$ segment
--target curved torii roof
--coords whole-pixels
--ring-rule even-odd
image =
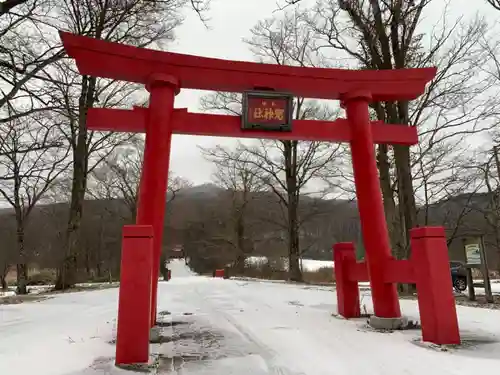
[[[181,88],[235,92],[265,88],[291,93],[296,96],[301,97],[324,99],[339,99],[342,94],[358,90],[370,92],[374,101],[402,100],[412,100],[423,93],[426,85],[436,74],[437,68],[402,69],[396,70],[352,70],[285,66],[252,62],[233,61],[167,52],[135,47],[96,39],[64,32],[59,32],[68,56],[74,58],[81,74],[112,79],[146,84],[152,73],[162,73],[174,76],[180,81]]]

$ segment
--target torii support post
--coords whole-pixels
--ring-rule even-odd
[[[353,243],[349,242],[347,243],[338,243],[333,246],[334,266],[335,280],[336,284],[338,313],[345,318],[355,318],[360,317],[360,303],[358,281],[352,279],[349,274],[350,269],[353,268],[356,262],[355,248]]]
[[[120,365],[125,365],[139,363],[147,363],[149,359],[150,314],[152,255],[153,245],[153,226],[128,225],[123,227],[119,296],[115,364]]]
[[[370,93],[364,92],[354,92],[341,98],[342,99],[353,134],[350,144],[358,207],[362,231],[374,308],[374,316],[382,318],[399,318],[401,315],[396,285],[384,282],[384,267],[392,257],[379,181],[369,116],[369,103],[371,99]]]
[[[450,273],[448,249],[444,227],[423,227],[410,230],[412,252],[411,259],[414,269],[422,329],[422,340],[438,344],[461,344],[455,301]]]
[[[413,283],[417,285],[418,304],[422,329],[422,341],[443,345],[453,345],[460,344],[460,335],[450,272],[448,252],[444,227],[421,227],[410,230],[412,253],[411,260],[400,260],[392,259],[384,265],[383,281],[388,284],[398,283]],[[358,282],[369,281],[367,262],[356,262],[354,252],[354,243],[340,243],[334,245],[334,269],[337,285],[337,302],[339,314],[346,318],[353,318],[359,316]],[[383,321],[384,329],[395,329],[394,323],[400,326],[401,322],[389,320],[389,326]]]
[[[152,288],[150,305],[151,321],[151,327],[156,326],[157,292],[161,252],[163,236],[165,209],[165,198],[167,189],[169,166],[172,133],[170,123],[173,110],[175,96],[179,91],[179,85],[175,78],[164,75],[152,75],[146,89],[150,92],[150,102],[146,126],[146,136],[143,166],[141,178],[136,223],[139,225],[144,224],[153,226],[154,235],[153,256],[151,279]]]

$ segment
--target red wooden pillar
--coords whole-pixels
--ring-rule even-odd
[[[396,285],[384,282],[384,266],[391,257],[391,251],[382,198],[375,156],[368,106],[372,96],[365,92],[354,92],[344,96],[342,100],[352,132],[351,152],[358,207],[359,210],[368,271],[370,280],[375,316],[385,318],[395,318],[401,315]]]
[[[450,270],[448,250],[444,227],[422,227],[410,230],[412,252],[411,261],[415,272],[423,341],[432,342],[436,344],[460,344],[460,337],[454,296]]]
[[[170,121],[173,110],[175,96],[179,91],[178,81],[173,77],[155,73],[148,82],[147,89],[150,93],[150,98],[146,129],[146,137],[143,166],[140,185],[137,216],[136,224],[148,224],[153,226],[154,234],[152,276],[151,315],[151,327],[156,324],[157,291],[164,223],[166,197],[168,178],[170,154],[172,131]]]
[[[153,230],[151,226],[129,225],[123,227],[119,298],[116,347],[116,364],[148,363],[149,358],[150,312],[151,286],[151,274],[153,239]]]
[[[336,286],[337,300],[338,314],[346,318],[354,318],[360,316],[360,306],[358,282],[349,280],[348,269],[349,271],[349,264],[354,264],[356,260],[354,244],[349,242],[344,243],[338,243],[333,246],[334,269]]]

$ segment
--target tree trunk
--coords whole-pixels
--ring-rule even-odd
[[[400,242],[399,240],[397,255],[399,259],[409,259],[411,252],[409,231],[417,224],[416,207],[412,179],[410,153],[409,146],[403,145],[393,145],[396,170],[396,175],[398,190],[399,227],[398,229]],[[385,102],[387,116],[390,123],[409,124],[408,103],[403,101],[397,102]],[[399,284],[399,290],[406,293],[411,293],[415,290],[415,285],[407,284]]]
[[[411,170],[409,146],[399,146],[394,146],[395,156],[399,193],[399,199],[404,222],[404,227],[402,233],[404,236],[404,246],[405,244],[404,258],[408,260],[411,254],[410,245],[410,240],[409,231],[417,225],[416,205],[413,188]]]
[[[102,276],[102,268],[100,258],[99,258],[98,262],[96,264],[96,268],[97,278],[99,278],[99,280]]]
[[[18,261],[16,266],[17,272],[17,286],[16,293],[20,295],[24,295],[28,293],[27,288],[28,275],[27,266],[26,256],[24,244],[24,227],[22,226],[18,226],[17,233],[18,257]]]
[[[102,276],[102,250],[101,241],[99,245],[100,246],[97,246],[95,254],[95,259],[96,273],[98,278],[101,278]]]
[[[409,259],[411,253],[410,244],[410,237],[409,232],[417,225],[417,212],[413,186],[410,155],[410,148],[406,145],[393,145],[396,168],[396,172],[398,184],[398,194],[400,209],[402,216],[401,224],[402,228],[401,232],[403,237],[404,251],[403,255],[405,259]],[[407,124],[409,127],[409,113],[407,101],[398,101],[395,105],[391,105],[391,119],[394,123]]]
[[[79,245],[79,240],[80,228],[83,210],[83,204],[85,191],[86,179],[85,169],[84,165],[86,164],[82,159],[86,153],[81,151],[75,155],[75,159],[79,159],[74,161],[74,172],[69,217],[66,235],[66,252],[61,266],[59,270],[55,287],[56,291],[71,288],[76,283],[77,265],[77,257]]]
[[[236,219],[235,228],[237,239],[237,255],[235,265],[235,269],[238,273],[243,274],[245,266],[246,257],[245,240],[245,233],[244,210],[244,202],[236,214],[237,215]]]
[[[6,280],[6,277],[9,270],[9,266],[7,265],[5,266],[4,266],[2,271],[0,274],[0,284],[1,288],[3,291],[7,291],[8,287]]]
[[[92,274],[91,259],[91,254],[89,249],[86,249],[85,260],[85,265],[86,275],[89,280],[92,278]]]
[[[80,229],[83,211],[83,206],[87,179],[88,165],[88,133],[86,125],[87,110],[92,107],[95,101],[96,78],[92,77],[82,76],[82,91],[79,100],[79,106],[78,129],[73,152],[73,176],[70,207],[68,223],[66,234],[66,240],[65,255],[58,271],[58,276],[55,287],[56,290],[62,290],[72,287],[76,283],[77,271],[77,258],[79,247],[79,243]]]
[[[159,271],[162,276],[164,281],[168,281],[168,274],[167,259],[167,255],[165,251],[162,251],[160,258],[160,269]]]
[[[283,141],[284,149],[283,147],[284,154],[287,196],[288,232],[288,249],[289,271],[289,280],[300,282],[303,281],[302,272],[300,266],[299,226],[298,217],[299,192],[297,185],[297,151],[298,141]]]
[[[300,252],[299,239],[298,214],[298,196],[294,194],[289,196],[288,209],[289,248],[289,278],[291,281],[302,282],[303,278],[302,272],[300,266]]]
[[[377,164],[379,171],[379,176],[388,231],[391,244],[392,254],[398,259],[402,259],[404,252],[404,243],[402,235],[401,222],[398,214],[394,196],[394,192],[391,179],[391,165],[389,159],[389,145],[378,145],[377,160]],[[372,106],[376,113],[377,119],[382,121],[396,123],[397,114],[392,103],[374,103]]]
[[[403,255],[404,247],[401,234],[401,230],[399,218],[396,212],[396,205],[394,199],[394,193],[391,182],[390,173],[390,165],[388,155],[388,145],[378,145],[377,161],[379,170],[379,176],[386,219],[391,245],[393,255],[400,260]]]

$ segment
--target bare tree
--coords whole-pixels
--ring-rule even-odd
[[[318,3],[309,21],[310,26],[315,30],[320,39],[321,47],[329,47],[347,54],[348,58],[354,59],[356,65],[371,69],[390,69],[407,67],[414,55],[416,41],[415,28],[420,18],[421,13],[428,0],[417,2],[394,2],[390,3],[374,1],[365,7],[361,2],[326,0]],[[414,199],[409,162],[410,155],[408,147],[395,145],[394,150],[398,185],[400,214],[407,229],[411,229],[416,221],[416,207]],[[385,208],[393,241],[393,246],[406,248],[406,243],[399,237],[405,233],[393,227],[402,224],[397,215],[391,183],[389,157],[389,147],[381,144],[378,148],[378,163]],[[379,120],[395,123],[408,123],[408,103],[375,103],[374,109]]]
[[[471,233],[483,235],[485,240],[486,250],[491,247],[495,252],[488,252],[488,255],[495,255],[497,270],[500,271],[500,168],[500,164],[497,145],[491,150],[486,150],[481,153],[477,153],[474,162],[471,162],[469,169],[477,173],[478,181],[477,183],[479,192],[475,194],[474,199],[467,203],[470,213],[467,222],[462,225],[462,230],[467,234]],[[493,266],[492,258],[489,264]]]
[[[196,215],[186,222],[184,230],[184,235],[182,240],[184,253],[188,261],[191,268],[200,273],[211,272],[215,269],[223,267],[234,260],[234,246],[227,240],[234,229],[228,224],[232,221],[226,216],[230,211],[228,201],[224,195],[218,195],[198,204],[195,211]]]
[[[117,148],[104,159],[102,163],[89,174],[88,195],[94,199],[107,199],[105,200],[118,199],[123,200],[128,210],[126,221],[134,222],[137,210],[138,184],[140,179],[142,154],[143,140],[139,137],[133,137],[125,144]]]
[[[88,174],[117,146],[124,142],[123,135],[103,134],[88,131],[86,127],[86,111],[97,103],[104,107],[131,105],[134,100],[132,95],[137,91],[138,87],[128,83],[118,83],[107,80],[77,74],[74,64],[69,61],[60,61],[55,72],[50,72],[47,79],[53,82],[62,110],[60,114],[66,121],[66,126],[62,129],[72,147],[73,167],[73,175],[67,233],[67,242],[64,258],[61,263],[56,288],[63,289],[72,286],[75,281],[74,276],[78,267],[76,262],[79,245],[79,229],[82,218],[83,206]],[[59,27],[74,33],[91,37],[143,47],[151,46],[160,48],[173,39],[173,30],[181,23],[183,6],[189,3],[185,0],[171,0],[148,2],[137,0],[118,1],[96,0],[84,2],[72,0],[60,2],[53,16],[57,19]]]
[[[301,228],[303,248],[302,252],[313,259],[319,259],[332,260],[332,244],[340,242],[352,242],[357,243],[356,249],[361,259],[364,254],[364,250],[361,235],[359,216],[355,203],[351,200],[333,199],[329,200],[325,199],[313,203],[322,208],[320,212],[316,214],[309,220],[305,221]]]
[[[5,0],[1,3],[0,4],[0,16],[5,14],[10,11],[12,11],[15,7],[25,3],[28,1],[26,0]]]
[[[90,177],[88,189],[88,195],[95,199],[104,199],[123,200],[128,210],[126,221],[131,223],[135,220],[137,212],[138,192],[142,166],[143,162],[144,140],[142,136],[136,136],[131,138],[124,144],[116,149],[105,158],[101,164],[90,173]],[[169,204],[174,200],[179,192],[190,187],[191,183],[187,180],[172,173],[169,173],[167,190],[166,195],[166,203]]]
[[[326,51],[334,51],[336,59],[345,57],[349,67],[359,67],[371,69],[394,69],[435,65],[439,68],[438,74],[424,95],[416,101],[410,103],[402,101],[395,102],[375,103],[371,107],[377,119],[392,123],[401,123],[419,127],[421,143],[418,151],[412,154],[407,146],[378,146],[377,159],[380,172],[380,180],[393,248],[397,256],[405,258],[409,255],[409,240],[408,231],[417,224],[417,206],[414,193],[413,180],[422,174],[412,175],[412,169],[421,162],[421,157],[428,160],[436,155],[434,148],[445,148],[468,136],[484,131],[493,125],[491,107],[494,103],[489,95],[478,96],[479,93],[488,93],[491,87],[491,80],[471,68],[484,65],[486,56],[478,42],[486,27],[484,20],[475,18],[465,25],[461,19],[450,23],[445,8],[441,21],[428,34],[431,43],[429,47],[423,43],[424,33],[420,32],[419,25],[430,1],[426,0],[408,2],[404,1],[385,2],[373,1],[368,4],[352,1],[321,0],[309,15],[309,26],[316,31],[318,52],[323,50],[324,60],[331,61]]]
[[[17,260],[16,249],[16,228],[14,214],[3,212],[0,216],[0,238],[2,238],[2,242],[0,246],[0,288],[5,291],[8,287],[6,277],[11,268],[11,265],[15,265]]]
[[[244,145],[240,144],[233,150],[227,149],[220,146],[209,149],[201,149],[204,157],[215,164],[214,179],[217,185],[225,189],[230,199],[231,205],[230,226],[234,229],[226,241],[234,247],[236,255],[234,266],[237,272],[243,272],[247,255],[251,253],[253,249],[253,242],[250,236],[249,226],[251,225],[249,215],[250,204],[255,197],[255,194],[261,192],[265,189],[265,185],[262,180],[260,168],[256,167],[252,160],[252,156],[248,152]]]
[[[487,0],[488,3],[495,8],[495,9],[500,11],[500,0]]]
[[[64,55],[59,43],[48,42],[47,35],[54,31],[52,26],[39,20],[48,16],[53,9],[51,0],[30,0],[28,1],[5,1],[0,4],[0,123],[12,121],[35,112],[45,111],[52,109],[53,105],[50,101],[50,90],[43,83],[43,79],[40,75],[54,62],[58,60]],[[9,111],[8,106],[16,107],[16,111]]]
[[[206,24],[207,19],[207,14],[210,8],[211,2],[211,0],[189,0],[191,5],[191,7],[196,13],[199,17],[201,21],[202,21]]]
[[[16,111],[16,118],[26,115],[34,111],[52,110],[52,106],[46,95],[50,92],[44,84],[49,73],[41,74],[53,63],[62,58],[64,54],[56,33],[56,28],[67,29],[73,32],[105,39],[129,41],[149,45],[148,38],[154,43],[172,37],[170,32],[182,18],[180,12],[188,3],[202,21],[206,22],[206,14],[209,10],[210,0],[167,0],[146,2],[135,0],[120,1],[96,0],[84,2],[75,1],[31,0],[3,0],[0,4],[0,110],[9,102],[23,100],[32,104],[28,107],[24,105],[24,111]],[[136,37],[129,35],[131,29],[141,29]],[[0,117],[0,121],[8,121],[9,119]],[[149,27],[149,31],[145,32],[145,27]]]
[[[302,281],[302,275],[299,262],[301,252],[299,240],[300,236],[299,202],[301,193],[305,193],[305,187],[319,177],[321,172],[325,173],[334,159],[342,154],[342,147],[319,142],[303,142],[283,140],[284,141],[261,141],[258,146],[246,148],[246,152],[252,156],[251,161],[261,172],[261,177],[268,187],[275,193],[282,205],[284,222],[287,234],[290,280]],[[259,61],[285,65],[312,66],[317,65],[312,50],[313,35],[300,12],[296,11],[284,14],[282,18],[272,18],[259,22],[251,31],[252,37],[245,41]],[[332,110],[315,102],[308,102],[301,98],[295,99],[294,119],[327,119],[332,117]],[[207,110],[224,110],[230,113],[240,112],[240,96],[232,94],[218,93],[202,100],[202,106]]]
[[[3,171],[0,181],[0,193],[7,202],[11,205],[15,212],[17,248],[17,293],[26,294],[28,256],[25,246],[25,230],[29,217],[37,203],[41,200],[51,185],[69,165],[67,160],[68,150],[63,147],[64,143],[62,137],[52,119],[37,114],[23,120],[10,124],[4,123],[0,129],[5,141],[2,145],[0,161],[0,167]]]

